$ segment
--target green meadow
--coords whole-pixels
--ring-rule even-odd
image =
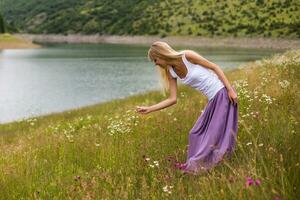
[[[144,199],[281,199],[298,199],[300,188],[299,122],[300,116],[299,99],[300,50],[289,50],[284,53],[246,64],[235,70],[224,72],[238,93],[239,107],[239,125],[237,141],[233,156],[230,160],[226,159],[207,174],[196,176],[184,174],[173,167],[173,160],[184,162],[187,156],[188,134],[207,103],[206,98],[196,90],[182,85],[178,86],[177,105],[146,115],[139,114],[134,111],[136,106],[154,104],[166,98],[160,91],[152,91],[122,99],[82,108],[0,125],[0,199]]]

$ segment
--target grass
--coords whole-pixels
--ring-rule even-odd
[[[34,44],[31,42],[14,36],[8,33],[3,33],[5,34],[0,34],[0,49],[7,49],[24,48],[38,48],[39,46],[39,45]]]
[[[188,133],[208,101],[195,90],[184,86],[178,88],[178,101],[175,106],[146,115],[140,115],[134,112],[135,106],[154,104],[165,98],[157,91],[148,92],[143,94],[66,112],[0,125],[0,199],[297,199],[300,190],[299,121],[299,94],[300,50],[292,50],[271,58],[249,63],[241,68],[226,72],[227,77],[237,90],[239,102],[239,128],[236,149],[231,160],[225,160],[208,174],[197,176],[185,175],[173,169],[169,156],[183,162],[187,156]]]
[[[17,38],[10,34],[6,33],[4,34],[0,34],[0,42],[18,42],[21,40]]]

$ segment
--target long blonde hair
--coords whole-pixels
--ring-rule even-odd
[[[160,58],[164,60],[169,61],[175,60],[182,57],[183,53],[183,51],[176,51],[165,42],[160,41],[156,41],[151,45],[149,50],[148,51],[148,57],[149,61],[153,61],[155,58],[156,57]],[[160,83],[162,87],[162,91],[164,95],[165,95],[168,90],[169,92],[169,82],[167,74],[171,72],[169,72],[169,67],[172,67],[170,66],[164,67],[157,65],[157,68],[159,72],[160,76]]]

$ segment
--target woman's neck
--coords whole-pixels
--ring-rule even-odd
[[[181,59],[177,59],[177,60],[170,61],[170,62],[166,64],[169,65],[176,69],[179,69],[180,71],[181,67],[180,67],[182,64]]]

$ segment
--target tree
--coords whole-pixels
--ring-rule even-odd
[[[2,16],[0,12],[0,33],[4,33],[5,32],[4,21]]]

